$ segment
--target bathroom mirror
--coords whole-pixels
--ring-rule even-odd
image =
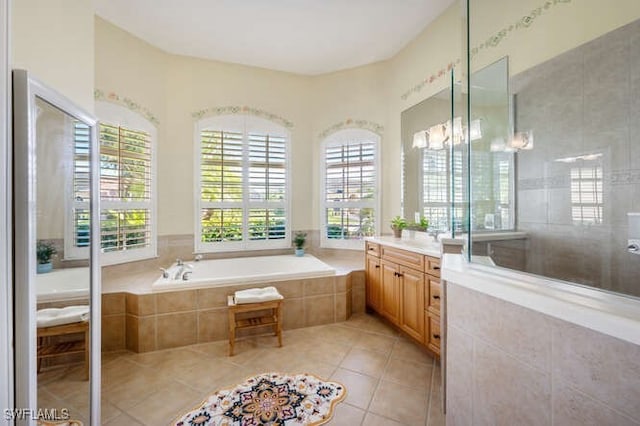
[[[444,230],[449,228],[448,212],[449,208],[449,180],[446,176],[447,172],[449,153],[448,147],[444,143],[435,148],[435,132],[441,130],[442,126],[451,120],[451,88],[446,88],[401,113],[402,140],[403,174],[403,185],[402,202],[403,216],[409,220],[413,220],[416,212],[429,218],[431,226]],[[431,148],[429,144],[430,131],[433,127]]]
[[[100,340],[99,327],[100,299],[100,280],[94,235],[99,235],[95,228],[97,221],[95,120],[63,96],[48,88],[21,70],[13,70],[14,101],[14,126],[15,260],[15,286],[16,340],[16,406],[38,410],[26,424],[33,424],[38,418],[48,420],[78,420],[86,424],[99,424],[99,390]]]

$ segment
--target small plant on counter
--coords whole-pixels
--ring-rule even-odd
[[[407,220],[399,216],[395,216],[391,221],[391,227],[394,232],[394,236],[397,238],[401,237],[402,230],[406,228],[407,226]]]
[[[51,242],[43,240],[38,240],[36,246],[37,268],[37,273],[43,273],[50,272],[52,269],[51,257],[58,252],[55,247]]]
[[[293,241],[296,248],[295,251],[295,256],[300,257],[304,256],[304,245],[306,241],[306,236],[308,235],[304,232],[297,231],[295,234]]]
[[[50,242],[42,240],[38,240],[37,243],[36,252],[38,264],[44,264],[51,263],[51,259],[53,255],[57,253],[55,246]]]
[[[412,222],[407,225],[407,229],[411,230],[415,230],[425,232],[427,231],[429,225],[429,221],[426,217],[422,217],[421,216],[419,224],[418,222]]]

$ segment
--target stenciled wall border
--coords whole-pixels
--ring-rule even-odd
[[[94,99],[97,101],[104,101],[116,104],[127,108],[135,112],[140,114],[156,126],[159,126],[159,121],[153,113],[147,108],[141,105],[135,101],[127,97],[121,96],[112,91],[106,93],[100,89],[94,89]]]
[[[331,134],[344,129],[355,128],[359,128],[371,131],[381,136],[383,135],[384,131],[384,126],[374,122],[366,120],[352,119],[350,118],[343,121],[337,123],[329,127],[320,133],[318,136],[319,139],[324,139]]]
[[[270,120],[279,124],[286,128],[290,129],[294,127],[293,122],[275,114],[263,110],[258,108],[246,106],[224,106],[220,107],[213,107],[200,110],[192,113],[191,115],[194,120],[199,120],[205,117],[220,115],[239,114],[244,114],[251,115]]]
[[[548,0],[539,6],[533,9],[526,15],[520,18],[513,23],[506,26],[489,37],[486,40],[470,50],[470,54],[471,58],[477,55],[480,51],[496,47],[512,32],[530,28],[537,20],[542,15],[556,5],[571,3],[573,0]],[[421,91],[425,86],[433,84],[437,80],[448,74],[446,73],[462,62],[459,58],[445,66],[435,73],[424,79],[403,93],[400,97],[404,101],[410,96]]]

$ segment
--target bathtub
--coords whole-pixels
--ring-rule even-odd
[[[38,303],[47,302],[55,302],[74,299],[85,299],[89,297],[90,279],[90,271],[88,267],[79,267],[77,268],[71,268],[55,269],[50,272],[36,275],[36,294]]]
[[[249,257],[208,260],[187,263],[187,267],[193,269],[188,280],[172,279],[180,267],[175,264],[168,269],[170,278],[159,277],[152,285],[152,291],[160,291],[182,289],[201,288],[240,284],[263,284],[270,281],[283,281],[288,280],[332,276],[336,273],[335,269],[309,254],[299,257],[288,255]]]

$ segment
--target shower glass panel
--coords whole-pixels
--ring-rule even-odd
[[[514,2],[506,0],[468,0],[468,56],[469,114],[472,121],[479,118],[482,126],[482,140],[471,143],[468,164],[471,175],[471,259],[575,284],[640,297],[640,245],[640,145],[636,141],[640,117],[640,2],[620,1],[615,8],[603,8],[596,2],[559,1],[547,2]],[[486,86],[509,89],[497,108],[482,100]],[[504,57],[509,57],[508,68],[482,75]],[[492,122],[488,114],[501,118]]]
[[[16,195],[16,229],[15,236],[16,280],[15,284],[17,325],[16,340],[16,406],[34,409],[25,424],[46,420],[51,421],[78,420],[86,424],[98,424],[96,400],[100,351],[98,305],[94,300],[100,293],[98,265],[93,245],[95,218],[94,160],[95,154],[94,120],[66,99],[17,69],[14,73],[15,161],[14,191]]]

